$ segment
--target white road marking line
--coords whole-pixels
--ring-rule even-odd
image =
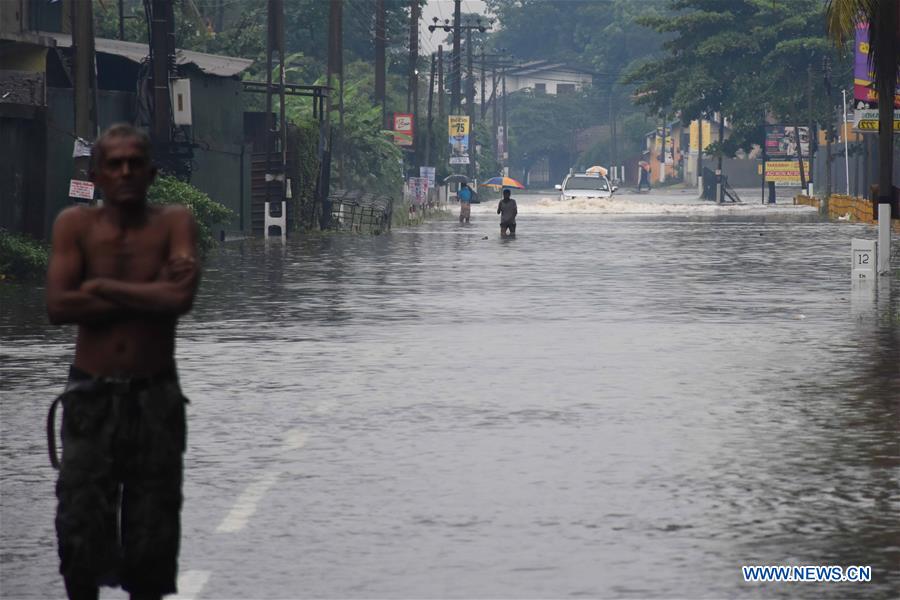
[[[294,429],[287,432],[284,439],[284,448],[287,450],[296,450],[302,448],[307,444],[308,438],[308,434],[300,429]]]
[[[216,529],[217,533],[231,533],[239,531],[245,527],[249,519],[255,512],[258,504],[268,490],[277,480],[281,473],[269,472],[264,475],[262,479],[249,485],[237,500],[232,509]]]
[[[171,600],[194,600],[200,593],[211,575],[211,572],[207,571],[190,570],[179,574],[177,584],[178,594],[168,597]]]

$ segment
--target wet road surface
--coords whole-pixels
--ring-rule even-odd
[[[853,289],[849,277],[850,238],[876,236],[866,225],[822,223],[810,208],[749,206],[722,209],[693,199],[692,193],[652,194],[567,205],[542,195],[519,194],[518,239],[500,240],[494,200],[473,207],[473,224],[439,221],[377,237],[326,235],[269,244],[258,241],[230,244],[209,259],[196,309],[181,323],[178,356],[184,390],[190,399],[180,588],[183,598],[238,598],[891,597],[900,595],[900,279]],[[46,409],[63,384],[75,331],[47,325],[40,288],[0,285],[1,595],[5,598],[62,597],[53,530],[55,472],[48,465],[44,427]],[[872,584],[745,584],[739,567],[754,565],[872,565]],[[103,598],[124,598],[123,592],[106,590]]]

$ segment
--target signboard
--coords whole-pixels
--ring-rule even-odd
[[[855,111],[854,120],[854,131],[866,133],[876,132],[880,131],[879,122],[879,111],[876,109],[860,109]],[[900,132],[900,110],[894,110],[893,119],[893,130],[895,133]]]
[[[497,144],[497,157],[503,158],[507,158],[505,155],[505,129],[502,125],[497,127],[497,138],[496,136]]]
[[[411,200],[414,205],[419,206],[424,206],[427,200],[428,179],[423,177],[411,177],[408,181]]]
[[[191,92],[190,79],[171,79],[171,97],[173,113],[173,121],[175,125],[192,125],[191,96]]]
[[[798,137],[796,133],[797,127],[780,125],[766,125],[766,153],[767,159],[776,161],[793,159],[795,165],[796,163]],[[804,157],[809,157],[809,127],[799,127],[799,136],[800,150]]]
[[[852,261],[851,276],[854,280],[860,279],[873,278],[876,274],[877,241],[855,238],[854,237],[851,241],[851,257]]]
[[[874,73],[869,62],[869,26],[866,22],[856,25],[854,55],[854,99],[874,105],[878,103],[878,94],[874,87]],[[894,98],[894,108],[900,108],[900,80],[898,80]]]
[[[435,186],[436,172],[436,168],[432,166],[420,166],[420,177],[427,179],[429,189],[433,189]]]
[[[774,182],[777,187],[800,187],[801,182],[800,177],[799,163],[796,161],[767,161],[765,164],[765,182]],[[804,170],[808,180],[809,168],[809,160],[803,160]]]
[[[695,120],[691,122],[689,130],[689,147],[690,151],[695,153],[699,151],[701,131],[701,121]],[[702,119],[702,142],[705,149],[712,142],[712,135],[711,122]]]
[[[78,198],[90,200],[93,200],[94,194],[94,182],[79,180],[70,179],[69,196],[73,198]]]
[[[413,142],[414,126],[413,115],[408,113],[394,113],[393,123],[394,122],[393,130],[394,132],[394,144],[401,146],[412,146]]]
[[[450,155],[449,164],[470,164],[469,149],[469,116],[448,116],[448,126],[450,150]]]

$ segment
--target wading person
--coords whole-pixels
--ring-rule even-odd
[[[651,191],[650,176],[650,169],[649,164],[641,164],[639,167],[639,180],[637,190],[638,192],[642,191],[642,187],[646,185],[648,191]]]
[[[459,223],[470,223],[471,205],[474,194],[473,190],[463,181],[457,195],[460,203],[460,208]]]
[[[199,278],[196,224],[184,206],[148,206],[145,194],[156,173],[147,136],[130,125],[114,125],[98,138],[91,156],[91,178],[104,193],[103,207],[74,206],[63,211],[54,224],[47,284],[47,309],[52,324],[75,323],[78,327],[75,355],[64,393],[54,402],[47,420],[52,464],[58,468],[56,525],[61,571],[69,598],[98,598],[99,585],[120,585],[135,598],[156,598],[175,592],[182,497],[182,456],[186,442],[185,399],[181,393],[174,361],[176,319],[191,308]],[[62,460],[58,462],[53,427],[56,404],[62,403]]]
[[[517,213],[517,205],[515,200],[511,198],[511,192],[508,188],[502,191],[503,196],[498,204],[497,213],[501,215],[500,230],[502,238],[511,237],[515,237],[516,229],[516,224],[515,220]]]

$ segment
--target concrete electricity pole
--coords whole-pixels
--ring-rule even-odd
[[[429,87],[427,109],[427,122],[425,146],[424,163],[427,167],[431,165],[431,148],[433,137],[433,117],[432,113],[433,109],[434,89],[436,70],[436,55],[432,52],[429,82]]]
[[[453,85],[451,92],[451,114],[458,114],[460,109],[461,97],[461,0],[454,0],[453,47],[453,58],[452,63],[453,79],[452,77]]]
[[[151,139],[157,161],[166,168],[175,169],[171,146],[173,119],[172,115],[169,79],[175,64],[174,23],[173,0],[151,0],[151,28],[150,51],[152,67],[153,97],[153,115],[151,131]]]
[[[266,135],[265,139],[266,169],[265,203],[269,206],[270,199],[271,181],[279,182],[280,192],[279,202],[286,198],[286,135],[284,45],[284,22],[283,18],[284,0],[268,0],[267,9],[267,44],[266,65],[267,79],[266,102]],[[278,124],[271,122],[273,109],[272,89],[277,89],[279,94],[279,117]],[[278,85],[272,86],[273,54],[277,54],[279,79]],[[278,159],[273,161],[276,133],[278,141]]]
[[[385,37],[386,33],[385,26],[385,7],[384,0],[376,0],[375,31],[375,101],[382,107],[382,128],[389,129],[386,109],[385,76],[385,47],[386,41]]]
[[[72,2],[71,24],[74,49],[74,99],[75,135],[89,143],[93,142],[97,136],[95,58],[92,2]],[[89,180],[90,156],[79,156],[74,159],[73,179],[84,181]]]
[[[446,115],[445,108],[444,88],[443,49],[442,45],[438,45],[438,72],[437,76],[438,82],[438,114],[441,119]]]

